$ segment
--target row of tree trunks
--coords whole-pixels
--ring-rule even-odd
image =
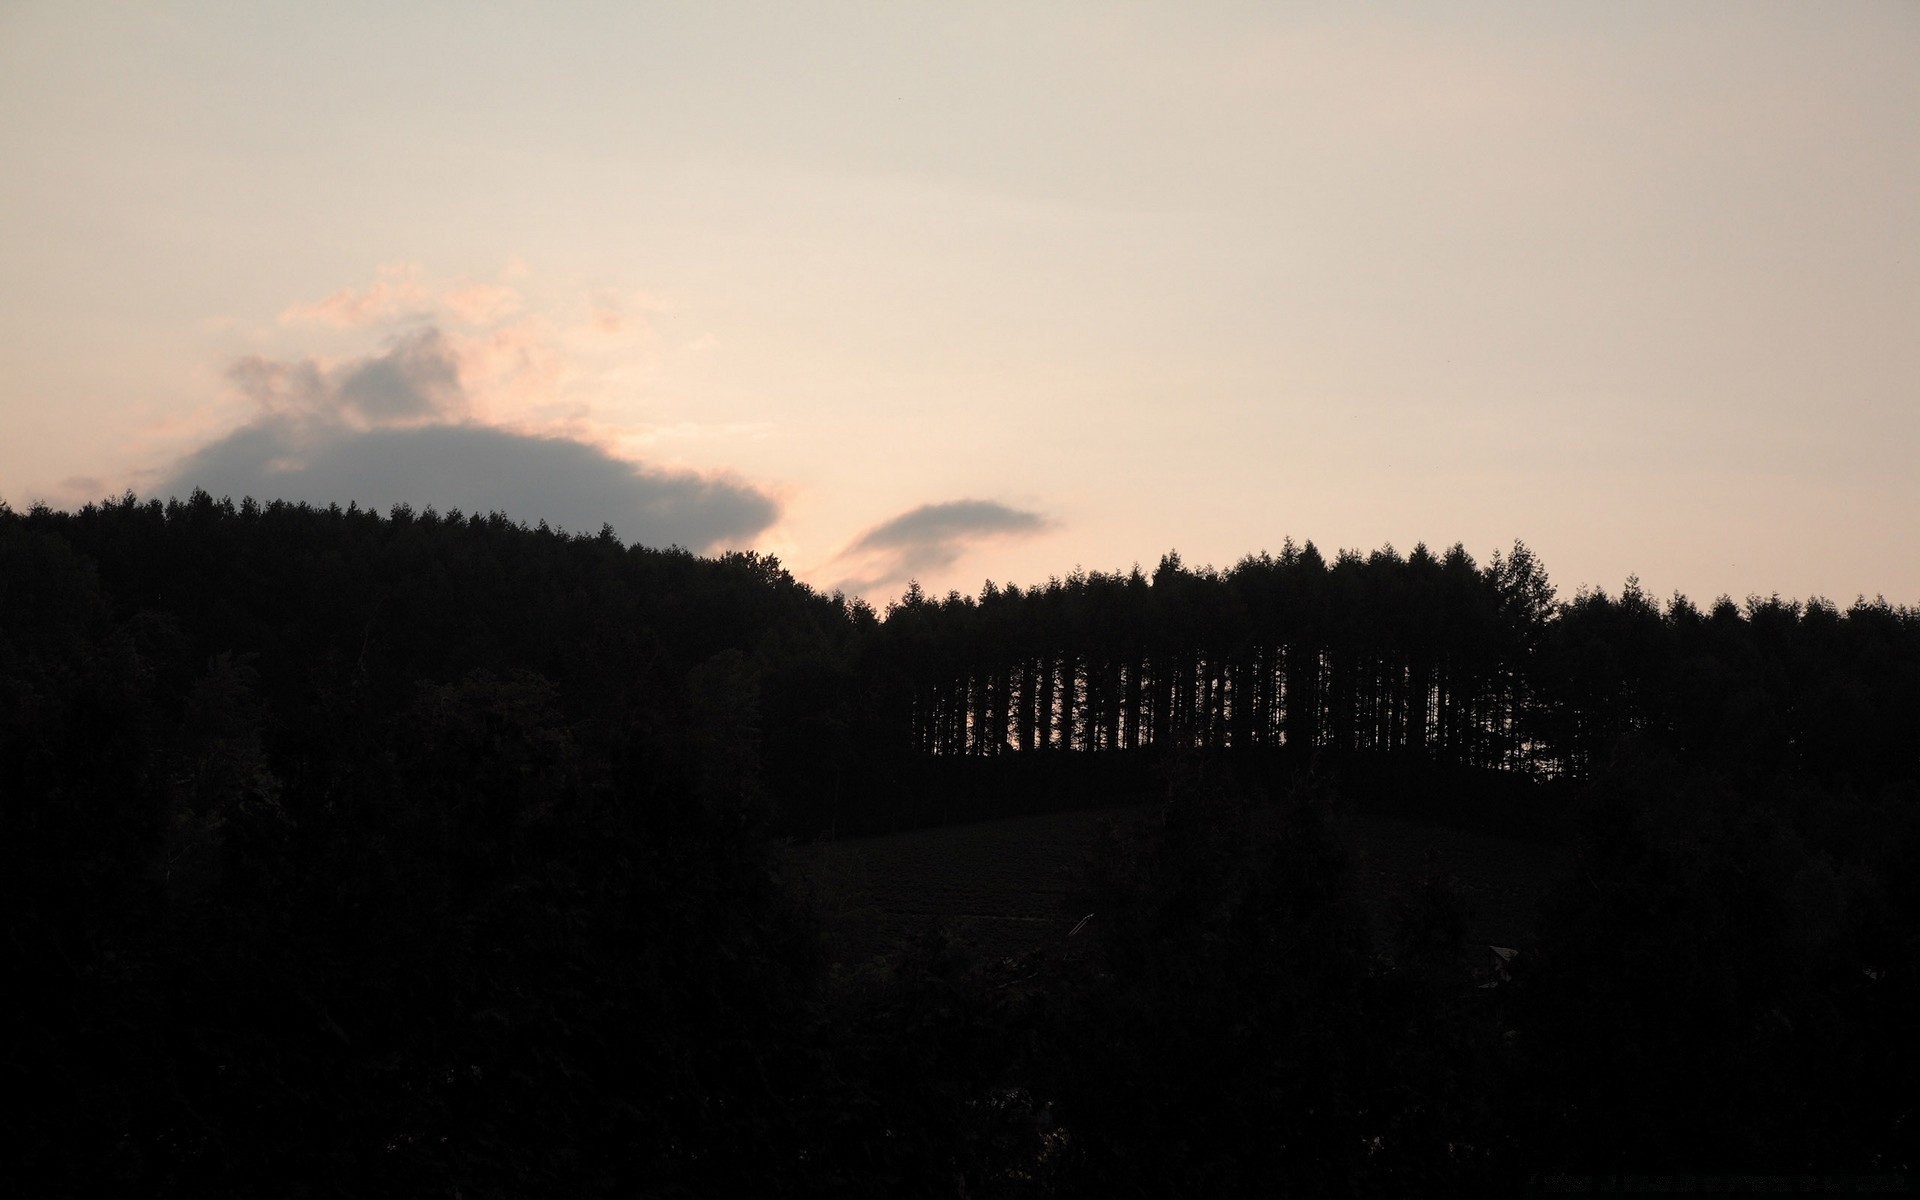
[[[1287,646],[1261,646],[1227,659],[1194,654],[1109,659],[1064,655],[994,663],[918,688],[912,700],[914,749],[930,754],[959,755],[1136,749],[1155,745],[1214,749],[1301,746],[1346,751],[1411,753],[1467,766],[1522,767],[1529,748],[1518,732],[1524,699],[1511,671],[1464,679],[1433,662]]]

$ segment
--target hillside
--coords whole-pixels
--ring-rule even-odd
[[[1539,572],[1415,556],[1257,559],[1227,575],[1166,564],[1154,579],[1077,576],[1040,590],[872,609],[812,591],[765,557],[650,550],[477,516],[217,502],[0,512],[0,908],[13,976],[0,1017],[21,1032],[0,1064],[26,1094],[16,1171],[106,1195],[297,1195],[316,1180],[361,1195],[934,1195],[1011,1196],[1254,1193],[1277,1177],[1315,1194],[1468,1194],[1533,1171],[1687,1170],[1910,1172],[1920,981],[1920,815],[1913,782],[1920,618],[1881,604],[1654,609],[1642,596],[1543,607]],[[1466,950],[1517,945],[1510,977],[1488,990]]]
[[[1132,805],[1001,819],[813,843],[789,851],[808,881],[825,923],[835,962],[854,966],[880,956],[931,926],[943,926],[987,957],[1012,957],[1056,946],[1087,913],[1085,867],[1103,840],[1152,825],[1154,806]],[[1465,904],[1469,942],[1523,948],[1535,938],[1540,905],[1572,861],[1565,838],[1531,839],[1349,809],[1336,817],[1336,836],[1352,854],[1356,883],[1383,934],[1394,914],[1430,876],[1448,881]]]

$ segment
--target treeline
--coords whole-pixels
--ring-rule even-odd
[[[1630,581],[1618,596],[1596,589],[1559,603],[1541,563],[1522,543],[1480,567],[1459,544],[1443,554],[1345,551],[1328,563],[1313,545],[1288,542],[1279,554],[1248,557],[1228,571],[1191,570],[1169,554],[1151,575],[1080,573],[1027,590],[988,584],[977,599],[953,593],[938,601],[911,588],[880,630],[894,690],[888,712],[897,736],[923,754],[962,756],[1165,748],[1401,756],[1442,767],[1511,771],[1539,777],[1587,776],[1624,736],[1644,737],[1685,755],[1758,770],[1792,770],[1867,781],[1914,778],[1920,762],[1920,610],[1861,599],[1843,612],[1826,600],[1721,599],[1705,612],[1678,595],[1662,607]]]
[[[807,724],[804,672],[781,673],[782,661],[829,657],[851,628],[844,611],[749,555],[709,560],[519,527],[501,518],[220,503],[198,496],[168,506],[127,500],[70,514],[0,512],[0,940],[8,957],[0,1020],[12,1031],[0,1059],[13,1109],[3,1179],[30,1195],[630,1194],[667,1180],[762,1180],[792,1162],[793,1127],[778,1115],[840,1035],[821,1009],[822,963],[811,918],[783,885],[771,850],[761,761]]]
[[[1319,560],[1307,546],[1216,574],[1165,562],[1152,580],[1081,575],[1034,591],[906,602],[884,615],[800,585],[768,558],[652,550],[475,515],[224,502],[194,498],[0,513],[0,942],[8,953],[0,1066],[15,1102],[3,1179],[30,1195],[1260,1195],[1277,1177],[1322,1194],[1471,1194],[1530,1173],[1692,1170],[1910,1172],[1920,951],[1914,613],[1881,605],[1656,606],[1635,590],[1556,605],[1531,554]],[[1108,845],[1083,886],[1094,921],[1053,956],[986,962],[936,931],[875,964],[834,964],[774,835],[1124,795],[1159,801],[1144,831]],[[1508,782],[1511,800],[1578,806],[1587,847],[1507,981],[1485,990],[1460,957],[1464,917],[1442,878],[1385,921],[1337,839],[1342,787],[1387,762],[1423,801],[1438,776]],[[1337,766],[1299,785],[1272,766],[1309,747]]]
[[[1588,778],[1626,736],[1740,772],[1795,772],[1864,786],[1920,779],[1920,609],[1860,599],[1843,611],[1825,600],[1654,601],[1635,584],[1558,601],[1542,563],[1521,543],[1480,565],[1466,550],[1321,554],[1311,542],[1247,558],[1226,571],[1189,568],[1171,553],[1151,573],[1079,573],[1026,589],[988,583],[979,596],[928,597],[915,586],[884,613],[801,585],[774,560],[746,552],[710,559],[513,524],[506,516],[222,502],[202,494],[168,504],[126,498],[72,512],[0,512],[19,563],[4,599],[16,643],[104,628],[179,691],[217,655],[240,655],[256,682],[272,758],[290,771],[315,772],[341,741],[330,722],[406,704],[419,683],[516,669],[551,684],[568,714],[610,726],[664,723],[698,703],[747,721],[770,822],[800,836],[977,815],[989,790],[1001,812],[1112,788],[1133,769],[1092,763],[1194,750],[1303,766],[1316,760],[1528,778]],[[1040,765],[1062,751],[1082,765]]]
[[[465,514],[220,501],[198,492],[186,501],[138,501],[131,496],[74,512],[0,510],[4,668],[18,684],[28,730],[60,726],[62,706],[37,693],[80,686],[71,663],[83,652],[108,659],[154,688],[155,704],[175,704],[223,657],[245,673],[264,751],[280,773],[319,785],[352,753],[355,732],[413,704],[420,686],[513,675],[550,691],[565,717],[605,730],[642,729],[662,736],[697,712],[740,722],[779,794],[825,790],[859,743],[873,743],[859,681],[865,637],[879,622],[871,610],[812,592],[767,558],[746,552],[704,559],[682,550],[624,546],[614,535],[576,536],[516,524],[501,514]],[[52,770],[63,756],[43,747],[13,756],[16,770]]]
[[[712,559],[516,525],[504,516],[218,501],[203,494],[169,504],[126,498],[74,512],[0,513],[22,559],[6,597],[18,640],[106,621],[121,641],[165,662],[176,690],[217,654],[244,655],[267,712],[304,714],[269,726],[275,759],[306,769],[338,740],[317,713],[402,704],[419,681],[520,669],[553,684],[570,713],[605,723],[659,722],[725,682],[735,693],[702,701],[749,717],[774,823],[796,834],[908,824],[967,813],[902,798],[970,785],[981,769],[958,763],[1061,752],[1249,752],[1280,761],[1384,761],[1415,770],[1497,771],[1527,778],[1585,778],[1629,735],[1689,758],[1747,771],[1791,771],[1866,785],[1920,779],[1920,609],[1860,599],[1843,611],[1825,600],[1654,601],[1634,583],[1558,601],[1541,561],[1521,543],[1481,566],[1465,550],[1320,554],[1311,542],[1244,559],[1229,570],[1191,569],[1170,553],[1152,573],[1076,573],[1027,589],[988,583],[978,597],[929,598],[915,586],[885,612],[807,588],[769,558],[741,552]],[[1028,774],[1058,795],[1078,772],[1111,787],[1106,769],[1037,766],[994,767],[1002,792]]]

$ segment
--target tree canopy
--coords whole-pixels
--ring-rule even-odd
[[[1920,754],[1920,612],[1881,601],[1653,601],[1636,585],[1560,598],[1524,544],[1479,563],[1463,549],[1322,553],[1309,541],[1216,570],[1182,562],[930,598],[916,587],[884,612],[809,588],[765,555],[694,556],[479,515],[191,498],[0,513],[0,890],[10,962],[5,1069],[23,1093],[9,1168],[41,1193],[242,1194],[1226,1194],[1285,1176],[1316,1192],[1458,1191],[1506,1171],[1692,1169],[1911,1171]],[[1123,798],[1152,799],[1154,818],[1089,866],[1090,932],[1047,960],[989,961],[935,929],[876,964],[834,964],[778,839]],[[1461,961],[1459,903],[1441,878],[1383,928],[1327,815],[1372,777],[1427,803],[1450,778],[1478,804],[1578,812],[1582,852],[1509,980],[1487,993]]]

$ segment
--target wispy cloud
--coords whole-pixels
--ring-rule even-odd
[[[572,293],[543,285],[526,264],[515,260],[493,279],[435,279],[420,263],[385,263],[371,284],[341,289],[318,300],[295,304],[281,311],[273,341],[296,350],[289,362],[319,344],[337,353],[358,338],[383,335],[392,341],[430,329],[458,363],[467,406],[466,419],[532,434],[582,438],[603,447],[644,443],[654,426],[638,418],[635,399],[660,370],[663,352],[651,319],[665,308],[658,299],[642,291],[599,287]]]
[[[281,323],[286,325],[317,324],[343,328],[365,328],[409,316],[431,313],[435,299],[433,292],[424,282],[422,266],[414,263],[389,263],[379,267],[379,279],[362,289],[343,288],[317,301],[292,305],[279,314]]]
[[[828,563],[824,571],[843,576],[835,586],[846,593],[859,594],[950,566],[971,548],[991,540],[1030,536],[1049,530],[1052,524],[1045,516],[988,500],[965,499],[923,505],[876,525],[859,536]]]
[[[459,319],[473,325],[487,325],[517,314],[526,308],[526,300],[516,288],[501,283],[469,283],[448,288],[439,299]]]

